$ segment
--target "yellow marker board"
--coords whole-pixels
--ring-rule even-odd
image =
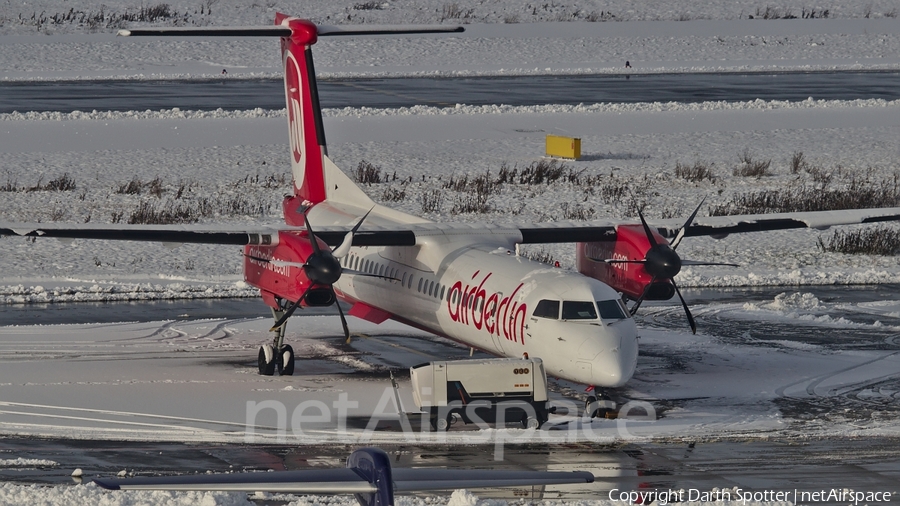
[[[551,135],[546,135],[546,154],[550,156],[566,158],[576,160],[580,159],[581,153],[581,139]]]

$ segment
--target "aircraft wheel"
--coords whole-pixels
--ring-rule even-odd
[[[596,406],[597,398],[594,396],[588,396],[585,401],[584,412],[584,416],[588,418],[594,418],[595,413],[597,409],[597,404]]]
[[[604,403],[604,406],[599,405],[601,401],[611,401],[610,397],[602,393],[599,398],[593,396],[589,396],[586,400],[584,414],[590,418],[607,418],[608,414],[614,411],[606,406],[608,405]]]
[[[290,345],[283,345],[280,352],[276,357],[277,368],[281,376],[292,376],[294,372],[295,360],[293,349]]]
[[[258,362],[258,371],[260,375],[273,376],[276,368],[276,362],[273,350],[271,345],[266,344],[259,347]]]

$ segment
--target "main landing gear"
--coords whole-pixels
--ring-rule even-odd
[[[285,376],[293,375],[295,364],[294,352],[291,346],[283,343],[287,323],[283,323],[282,325],[273,329],[275,334],[272,344],[265,344],[260,347],[258,357],[258,369],[260,375],[271,376],[277,371],[280,375]],[[284,313],[284,309],[271,309],[276,322],[281,318]]]

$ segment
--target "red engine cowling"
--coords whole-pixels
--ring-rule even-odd
[[[577,243],[576,256],[576,265],[579,272],[585,275],[602,281],[632,300],[640,298],[648,284],[652,281],[652,277],[640,263],[608,263],[603,260],[643,260],[651,246],[642,225],[621,225],[617,227],[615,240],[585,243]],[[655,280],[644,300],[667,300],[675,296],[675,289],[669,278]],[[667,240],[653,230],[654,238],[658,244],[668,244]]]
[[[278,242],[274,245],[246,245],[244,251],[244,278],[246,282],[260,289],[264,302],[271,307],[279,309],[276,298],[292,301],[297,301],[311,283],[302,265],[313,251],[306,232],[282,232],[278,236]],[[307,294],[301,306],[328,306],[334,303],[334,293],[328,285],[314,286]],[[329,249],[325,243],[317,239],[321,249]]]

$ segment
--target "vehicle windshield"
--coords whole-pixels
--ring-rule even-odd
[[[567,320],[576,320],[597,319],[597,313],[593,302],[589,301],[563,301],[562,315],[562,319]]]
[[[623,319],[629,318],[627,312],[623,309],[623,305],[619,299],[613,299],[615,300],[597,301],[597,306],[602,320]]]

